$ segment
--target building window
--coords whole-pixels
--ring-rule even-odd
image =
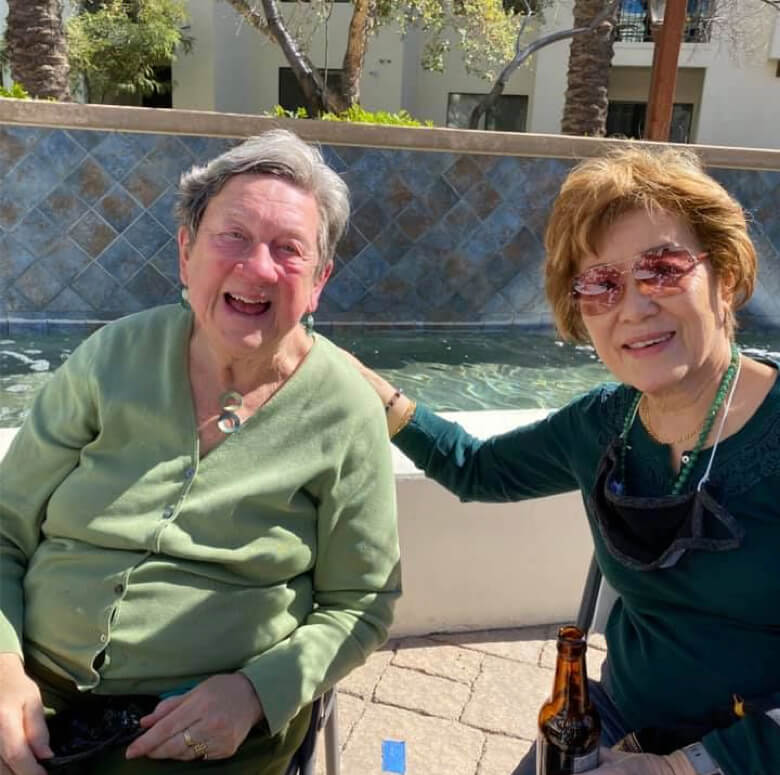
[[[145,107],[166,108],[172,108],[172,70],[170,65],[154,68],[154,75],[155,79],[164,84],[165,88],[163,91],[145,95],[141,99],[141,106]]]
[[[536,14],[539,9],[539,4],[538,0],[502,0],[503,8],[506,13],[510,11],[516,14],[526,15],[531,14]]]
[[[286,110],[294,112],[300,107],[307,107],[305,96],[291,68],[282,66],[279,70],[279,105]],[[324,70],[320,70],[320,74],[326,77],[326,82],[329,89],[339,90],[341,83],[341,69],[328,70],[326,76]]]
[[[652,35],[647,0],[622,0],[618,16],[618,24],[616,30],[616,40],[627,42],[647,42],[652,41]],[[709,42],[710,38],[714,7],[714,0],[687,0],[687,12],[683,32],[683,42]]]
[[[479,128],[488,130],[522,132],[526,131],[526,123],[528,100],[527,95],[500,95],[490,110],[482,117]],[[448,96],[447,117],[447,126],[455,128],[468,128],[470,115],[473,109],[484,95],[480,94],[451,92]]]
[[[539,8],[539,0],[502,0],[503,11],[511,13],[524,15],[537,13]],[[465,15],[467,12],[465,5],[465,0],[454,0],[453,5],[453,13],[456,15]]]
[[[608,109],[606,132],[607,136],[616,136],[639,139],[643,137],[646,118],[647,105],[643,102],[610,101]],[[675,103],[673,107],[669,138],[670,142],[683,143],[691,143],[691,131],[694,105],[690,103]]]

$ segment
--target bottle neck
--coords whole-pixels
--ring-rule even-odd
[[[583,644],[579,647],[568,644],[558,644],[558,657],[553,688],[553,698],[559,700],[561,710],[565,709],[573,713],[584,713],[588,707],[589,700],[585,662],[585,648]]]

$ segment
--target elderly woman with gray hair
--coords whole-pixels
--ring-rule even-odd
[[[346,186],[317,151],[286,131],[276,130],[249,140],[182,177],[178,207],[180,268],[184,303],[150,310],[107,324],[77,348],[41,392],[0,467],[0,757],[12,775],[39,775],[61,763],[80,773],[282,773],[306,732],[312,700],[365,659],[386,637],[400,585],[394,487],[384,414],[373,393],[329,341],[312,332],[311,318],[332,268],[334,252],[350,212]]]

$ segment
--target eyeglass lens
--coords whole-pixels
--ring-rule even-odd
[[[624,262],[595,266],[575,277],[573,284],[573,295],[577,299],[582,315],[597,315],[608,311],[621,301],[625,287],[625,275],[631,272],[639,290],[643,295],[660,296],[674,295],[682,291],[680,283],[696,264],[698,260],[687,249],[675,246],[665,246],[645,251],[626,269],[621,266]]]

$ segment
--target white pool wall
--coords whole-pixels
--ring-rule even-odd
[[[436,483],[426,479],[400,451],[393,447],[401,543],[404,594],[397,607],[392,636],[513,627],[574,620],[593,546],[579,492],[509,504],[463,503]],[[449,419],[454,419],[475,436],[486,437],[545,417],[546,410],[520,410],[441,413]],[[0,428],[0,457],[4,454],[16,430]]]

